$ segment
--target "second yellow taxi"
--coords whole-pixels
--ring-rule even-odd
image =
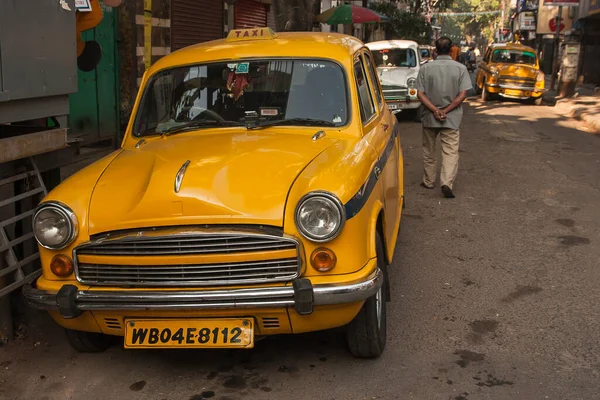
[[[344,326],[350,352],[359,357],[377,357],[383,352],[387,338],[386,311],[389,294],[388,266],[393,257],[403,206],[403,164],[398,125],[384,101],[371,52],[358,40],[346,35],[319,33],[274,33],[267,28],[232,31],[228,38],[186,48],[159,59],[145,74],[121,148],[69,178],[43,199],[34,216],[34,232],[40,247],[43,275],[23,290],[30,304],[46,310],[63,326],[72,345],[81,352],[105,351],[109,335],[123,336],[125,348],[251,348],[260,336],[309,332]]]
[[[500,43],[491,45],[487,50],[478,68],[476,83],[476,87],[483,101],[489,100],[492,95],[498,95],[505,98],[529,100],[539,106],[542,102],[542,96],[545,91],[545,75],[540,69],[538,57],[534,49],[518,43]]]

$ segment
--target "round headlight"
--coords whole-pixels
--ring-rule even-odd
[[[536,78],[537,82],[543,82],[545,80],[545,76],[543,72],[539,71],[541,72],[538,72],[538,74]]]
[[[415,88],[416,82],[416,78],[410,78],[407,80],[407,84],[408,88]]]
[[[44,248],[56,250],[64,248],[72,242],[77,236],[77,229],[78,223],[75,215],[71,209],[65,205],[57,202],[48,202],[40,205],[33,217],[33,232],[38,243]]]
[[[308,239],[315,242],[325,242],[333,239],[338,236],[345,222],[345,213],[343,205],[337,197],[332,194],[325,192],[313,192],[304,197],[299,203],[296,210],[295,218],[297,227],[302,235]]]

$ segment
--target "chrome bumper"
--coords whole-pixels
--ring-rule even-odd
[[[547,90],[545,89],[541,89],[534,86],[524,86],[516,85],[496,84],[486,83],[486,85],[490,87],[503,89],[516,90],[520,90],[536,92],[543,92]]]
[[[35,289],[31,283],[24,286],[23,293],[29,304],[38,309],[56,310],[65,318],[74,318],[85,311],[146,310],[150,311],[204,309],[221,309],[294,307],[298,313],[304,315],[312,313],[314,306],[350,303],[364,300],[374,295],[383,285],[383,272],[378,268],[365,280],[350,283],[314,285],[306,278],[295,280],[291,286],[282,286],[259,288],[175,291],[171,290],[156,291],[124,290],[109,291],[105,290],[80,290],[74,285],[64,285],[57,294]]]

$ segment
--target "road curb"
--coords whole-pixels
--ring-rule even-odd
[[[592,129],[594,133],[600,133],[600,103],[597,97],[587,96],[581,96],[570,98],[559,98],[548,96],[543,98],[544,104],[554,107],[557,114],[570,118],[582,121],[589,125]]]

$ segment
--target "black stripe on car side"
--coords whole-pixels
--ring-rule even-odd
[[[390,156],[394,149],[395,144],[395,140],[399,134],[399,125],[394,123],[394,129],[390,138],[376,164],[371,171],[367,179],[356,194],[344,205],[346,215],[346,219],[350,219],[359,213],[369,198],[376,184],[379,177],[376,172],[377,167],[382,172]]]

